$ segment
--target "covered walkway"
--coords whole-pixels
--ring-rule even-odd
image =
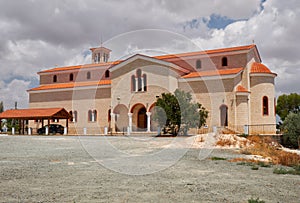
[[[0,116],[0,127],[1,125],[1,120],[4,119],[11,119],[18,120],[19,126],[19,133],[21,134],[25,134],[25,121],[34,120],[40,120],[42,123],[42,127],[44,127],[44,121],[46,121],[48,126],[50,125],[50,120],[59,119],[66,119],[66,127],[68,132],[68,121],[72,116],[63,108],[41,108],[33,109],[35,108],[31,109],[17,109],[7,110],[1,113]]]

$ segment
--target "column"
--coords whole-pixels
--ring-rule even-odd
[[[138,78],[135,78],[135,92],[139,91],[138,90]]]
[[[129,123],[128,127],[129,125],[129,131],[132,132],[132,116],[133,114],[132,113],[128,113]]]
[[[143,92],[144,90],[144,79],[145,78],[141,77],[141,88]]]
[[[147,132],[151,132],[151,112],[146,112],[147,118]]]

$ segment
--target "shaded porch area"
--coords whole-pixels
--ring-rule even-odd
[[[50,126],[51,121],[54,120],[64,119],[66,120],[65,125],[66,131],[66,135],[68,131],[68,122],[71,117],[72,119],[72,116],[63,108],[39,108],[37,109],[17,109],[7,110],[1,113],[0,116],[0,127],[1,125],[1,120],[4,119],[11,120],[15,122],[17,124],[18,130],[17,130],[19,134],[33,134],[33,133],[30,126],[29,125],[29,121],[31,120],[41,122],[43,128],[46,125]],[[12,131],[12,135],[16,133]]]

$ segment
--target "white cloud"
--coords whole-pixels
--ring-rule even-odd
[[[18,108],[27,108],[28,106],[28,95],[26,91],[29,87],[30,82],[28,81],[18,80],[16,79],[10,82],[11,83],[6,84],[2,82],[0,84],[0,90],[1,92],[0,97],[0,101],[3,101],[5,110],[14,108],[15,106],[15,102],[19,103],[18,104]]]
[[[90,47],[99,45],[101,35],[107,45],[111,45],[112,54],[117,58],[128,54],[124,52],[130,46],[138,50],[153,50],[162,53],[170,53],[196,49],[191,43],[184,45],[176,36],[170,40],[163,34],[131,38],[121,40],[117,46],[111,44],[108,40],[123,33],[144,29],[154,29],[168,31],[182,34],[200,47],[207,49],[249,44],[254,40],[258,47],[264,63],[271,69],[278,73],[277,88],[278,92],[300,91],[296,84],[300,72],[299,68],[300,36],[299,22],[300,16],[300,1],[296,0],[283,1],[279,0],[268,0],[263,3],[263,10],[261,10],[261,0],[255,0],[207,0],[202,1],[196,0],[151,0],[139,1],[125,0],[121,2],[117,0],[104,1],[92,0],[65,0],[41,1],[24,0],[20,1],[0,1],[0,78],[1,84],[0,95],[8,94],[8,88],[13,95],[20,95],[22,102],[26,98],[18,93],[23,89],[16,89],[11,84],[17,80],[18,84],[25,83],[24,87],[29,87],[28,81],[37,79],[36,71],[57,66],[74,65],[91,62],[86,53]],[[204,19],[209,20],[212,14],[218,15],[237,20],[223,29],[209,29]],[[141,42],[142,46],[135,44],[134,40]],[[187,27],[193,23],[193,27]]]

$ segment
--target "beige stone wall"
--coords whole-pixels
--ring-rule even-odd
[[[79,82],[93,81],[97,81],[105,79],[110,79],[110,77],[106,78],[105,76],[105,72],[109,66],[99,66],[101,67],[86,68],[76,69],[69,71],[54,72],[40,75],[40,83],[41,85],[48,84],[53,84],[53,76],[56,75],[57,77],[57,82],[55,83],[67,83],[72,82],[71,80],[70,82],[70,74],[73,74],[73,79],[74,77],[73,82]],[[87,72],[90,72],[91,78],[87,80]]]
[[[196,61],[200,59],[202,64],[202,66],[201,70],[205,71],[206,70],[225,69],[230,67],[231,68],[245,67],[247,63],[247,54],[245,53],[240,53],[242,54],[238,54],[218,55],[204,55],[197,57],[192,57],[186,56],[174,59],[167,59],[167,60],[176,64],[182,67],[188,67],[192,70],[196,70]],[[225,55],[226,56],[228,60],[228,66],[222,66],[222,59]]]
[[[41,92],[37,91],[33,91],[29,93],[29,103],[37,103],[47,101],[49,102],[54,101],[54,102],[61,101],[70,101],[74,100],[91,99],[91,100],[96,99],[106,99],[111,97],[111,91],[109,87],[103,88],[99,87],[101,88],[80,89],[69,89],[52,91],[52,90]]]
[[[250,97],[251,101],[250,106],[251,104],[251,118],[250,125],[261,125],[274,124],[267,129],[270,129],[264,133],[274,133],[276,132],[275,123],[276,125],[275,107],[274,100],[275,96],[274,83],[274,78],[271,76],[268,77],[264,76],[251,76],[251,95]],[[269,115],[263,115],[263,98],[264,96],[268,96]]]

